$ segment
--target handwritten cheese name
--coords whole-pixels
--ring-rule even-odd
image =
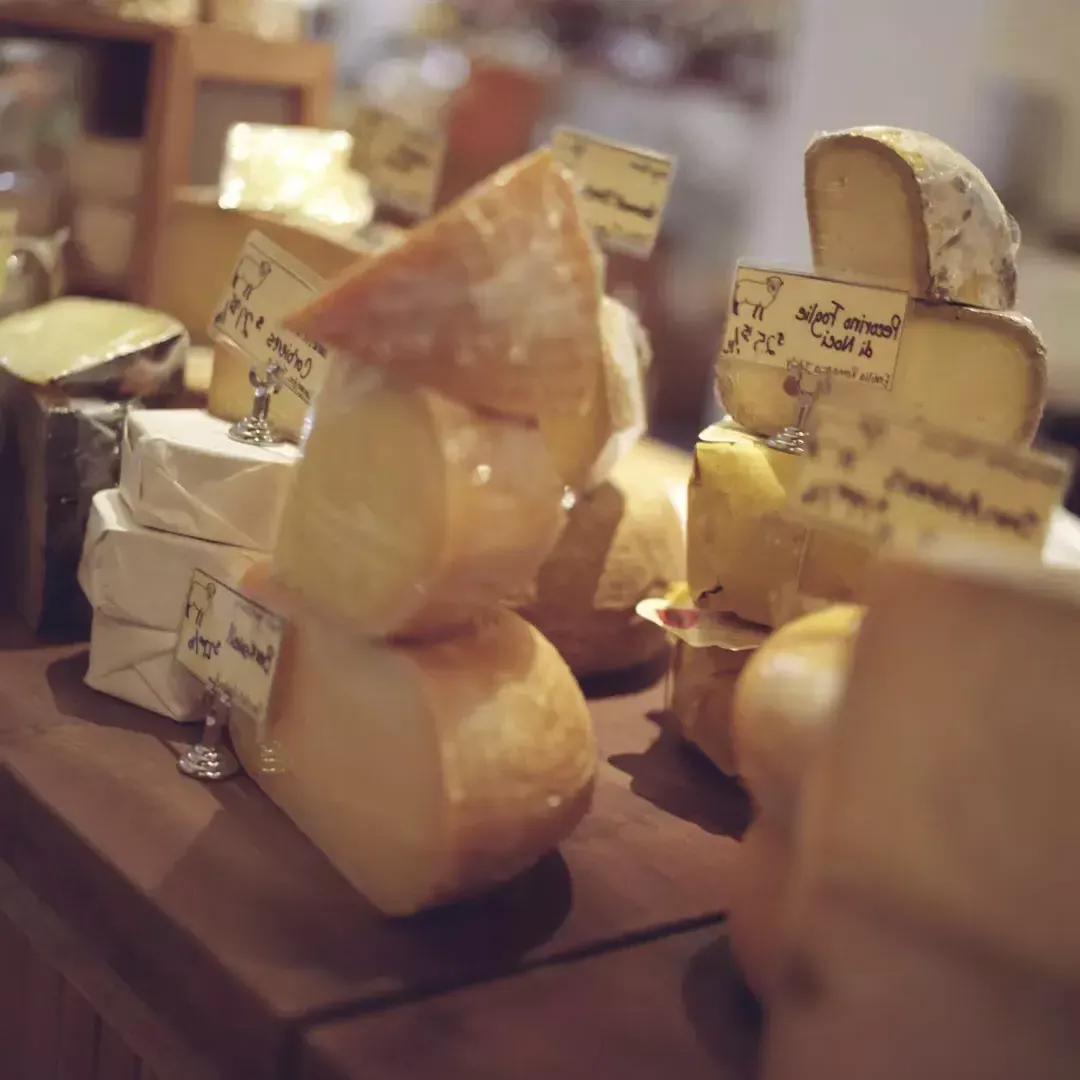
[[[833,281],[808,275],[741,266],[737,271],[727,329],[721,351],[721,357],[782,368],[790,372],[827,376],[888,390],[892,388],[909,299],[905,293]]]

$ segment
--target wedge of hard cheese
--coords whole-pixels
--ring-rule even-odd
[[[460,636],[423,647],[394,647],[343,636],[332,625],[291,613],[292,627],[278,670],[269,722],[262,738],[252,723],[237,715],[233,729],[237,751],[249,774],[378,909],[396,917],[487,890],[523,872],[565,839],[588,810],[598,761],[589,710],[573,677],[551,645],[519,616],[499,609]],[[280,602],[256,579],[252,593],[281,611]]]
[[[865,127],[816,137],[806,153],[806,197],[816,271],[907,291],[914,297],[1004,311],[1015,307],[1017,280],[1015,258],[1019,243],[1018,227],[982,173],[968,160],[940,140],[926,134],[887,127]]]
[[[662,657],[669,651],[665,631],[635,613],[640,600],[664,595],[672,584],[685,578],[685,540],[682,522],[666,490],[630,467],[581,498],[568,516],[568,524],[554,551],[543,564],[527,599],[515,605],[518,611],[550,639],[579,678],[627,670]]]
[[[708,441],[698,442],[689,490],[688,535],[688,575],[693,602],[705,611],[733,614],[747,621],[773,627],[796,612],[798,596],[842,602],[856,598],[872,550],[862,542],[826,532],[808,531],[785,517],[788,493],[800,466],[800,457],[768,448],[764,440],[725,425],[711,429]]]
[[[553,410],[587,410],[605,362],[600,325],[604,267],[580,208],[572,176],[545,150],[507,167],[411,233],[401,244],[339,280],[329,291],[286,321],[286,327],[348,355],[355,364],[382,366],[473,407],[533,419]]]
[[[636,315],[621,303],[609,297],[604,297],[601,314],[605,364],[598,376],[595,389],[586,406],[568,411],[557,408],[548,409],[540,418],[540,426],[549,444],[556,464],[570,489],[576,492],[587,492],[606,479],[617,464],[642,437],[648,426],[647,403],[645,384],[652,357],[649,339]]]
[[[1045,403],[1047,374],[1045,345],[1032,323],[1021,315],[916,301],[912,304],[904,328],[892,388],[886,391],[836,379],[833,392],[838,401],[853,406],[896,411],[900,415],[916,416],[943,428],[1001,445],[1028,445],[1038,428]],[[797,421],[798,403],[785,389],[786,371],[769,367],[735,363],[721,356],[717,366],[717,391],[724,408],[738,424],[758,434],[772,435]]]
[[[432,391],[396,385],[381,370],[333,364],[285,509],[273,563],[274,578],[325,612],[336,614],[361,633],[374,636],[426,636],[469,622],[479,611],[525,589],[555,545],[565,521],[563,485],[537,427],[479,414]]]

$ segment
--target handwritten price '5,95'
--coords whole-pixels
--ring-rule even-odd
[[[231,322],[233,330],[238,332],[247,340],[250,330],[261,331],[265,321],[263,316],[257,315],[245,306],[241,300],[234,296],[226,303],[224,307],[216,316],[214,322],[217,327],[224,327],[227,322]]]
[[[747,323],[734,327],[725,342],[723,349],[723,355],[741,356],[750,354],[776,356],[776,350],[783,347],[785,343],[785,336],[782,331],[769,335]]]

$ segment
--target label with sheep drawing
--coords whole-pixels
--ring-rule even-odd
[[[328,352],[323,346],[281,329],[281,320],[305,305],[325,288],[325,283],[307,267],[256,230],[248,235],[209,327],[212,338],[224,337],[240,348],[251,358],[260,378],[264,376],[267,364],[276,364],[281,371],[281,386],[309,405],[322,385],[329,367]]]
[[[176,655],[178,662],[207,686],[212,685],[227,692],[235,705],[261,724],[265,722],[285,631],[285,620],[253,602],[204,572],[195,570],[183,609]]]
[[[910,299],[906,292],[836,281],[810,275],[740,265],[737,270],[720,356],[730,360],[767,365],[797,374],[804,373],[852,382],[889,391],[892,387]]]

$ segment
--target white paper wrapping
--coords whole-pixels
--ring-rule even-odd
[[[112,617],[99,611],[95,613],[92,626],[88,670],[85,677],[85,684],[98,691],[177,721],[191,720],[194,707],[203,692],[200,682],[175,660],[175,652],[178,635],[176,630],[155,629]]]
[[[258,551],[270,551],[274,547],[284,505],[301,451],[292,444],[258,448],[229,439],[229,423],[200,410],[137,410],[128,415],[119,488],[136,522],[143,526]]]
[[[100,614],[147,628],[178,632],[192,574],[196,568],[227,584],[235,584],[251,566],[266,559],[258,552],[142,527],[133,520],[116,488],[98,493],[93,501],[79,573],[79,582],[96,614]]]

